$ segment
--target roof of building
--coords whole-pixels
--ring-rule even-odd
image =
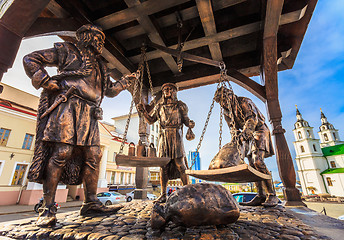
[[[340,145],[331,146],[322,148],[321,151],[322,149],[323,154],[325,157],[328,156],[339,155],[344,154],[344,144],[338,144]]]
[[[342,173],[344,173],[344,168],[335,168],[331,169],[328,169],[320,173],[321,175],[326,174]]]

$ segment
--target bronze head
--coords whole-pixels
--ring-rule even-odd
[[[215,95],[215,101],[221,105],[223,107],[227,107],[230,102],[231,99],[234,94],[233,90],[225,87],[223,86],[220,87],[220,88],[216,90]]]
[[[105,40],[105,35],[100,27],[99,27],[89,24],[85,25],[84,25],[77,30],[76,32],[76,36],[78,41],[78,45],[81,47],[88,48],[92,48],[93,52],[94,50],[97,56],[98,55],[102,53],[103,48]]]
[[[162,85],[162,89],[163,97],[164,99],[168,99],[177,100],[177,94],[178,88],[176,84],[172,83],[166,83]]]

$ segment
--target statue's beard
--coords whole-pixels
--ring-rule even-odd
[[[81,48],[87,49],[87,51],[91,51],[92,52],[96,55],[100,55],[102,53],[103,49],[103,44],[99,42],[95,41],[90,41],[92,42],[83,42],[80,44]]]

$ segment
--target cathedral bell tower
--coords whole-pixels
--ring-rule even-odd
[[[338,130],[334,128],[334,127],[330,122],[329,124],[328,120],[320,108],[321,114],[321,125],[319,128],[320,131],[318,132],[320,139],[321,143],[321,147],[325,147],[332,146],[343,143],[340,139],[338,132]]]
[[[314,194],[321,193],[326,193],[326,190],[320,172],[324,171],[328,166],[326,160],[323,156],[320,145],[319,139],[315,139],[313,129],[313,127],[310,127],[308,122],[302,118],[302,116],[296,105],[296,116],[297,120],[294,125],[294,130],[293,130],[295,141],[293,142],[296,153],[296,161],[298,169],[298,173],[301,183],[302,188],[304,195]]]

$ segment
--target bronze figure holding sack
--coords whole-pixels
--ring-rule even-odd
[[[264,158],[274,155],[270,132],[265,122],[265,118],[251,99],[244,97],[239,97],[235,95],[232,89],[222,86],[215,92],[215,101],[219,103],[223,109],[224,113],[224,116],[230,130],[232,138],[230,143],[224,145],[211,162],[209,169],[215,169],[235,166],[244,162],[244,158],[247,157],[249,164],[257,170],[265,174],[271,175],[264,162]],[[256,206],[261,205],[267,207],[271,207],[277,205],[278,199],[272,184],[272,180],[264,180],[256,183],[258,195],[248,203],[242,203],[242,205]],[[264,187],[266,192],[266,195],[264,191]]]
[[[166,192],[168,180],[172,179],[181,178],[183,185],[188,185],[188,178],[185,172],[187,165],[183,142],[183,124],[189,128],[187,136],[187,140],[191,140],[195,137],[191,130],[195,125],[194,121],[190,120],[188,116],[188,109],[185,103],[177,99],[177,93],[178,89],[176,85],[172,83],[166,83],[162,85],[162,99],[155,106],[151,113],[148,113],[145,106],[141,103],[137,105],[138,111],[142,113],[146,120],[151,124],[159,120],[160,121],[159,152],[159,157],[170,157],[171,159],[167,166],[161,167],[160,174],[161,194],[156,201],[159,202],[166,202]]]

